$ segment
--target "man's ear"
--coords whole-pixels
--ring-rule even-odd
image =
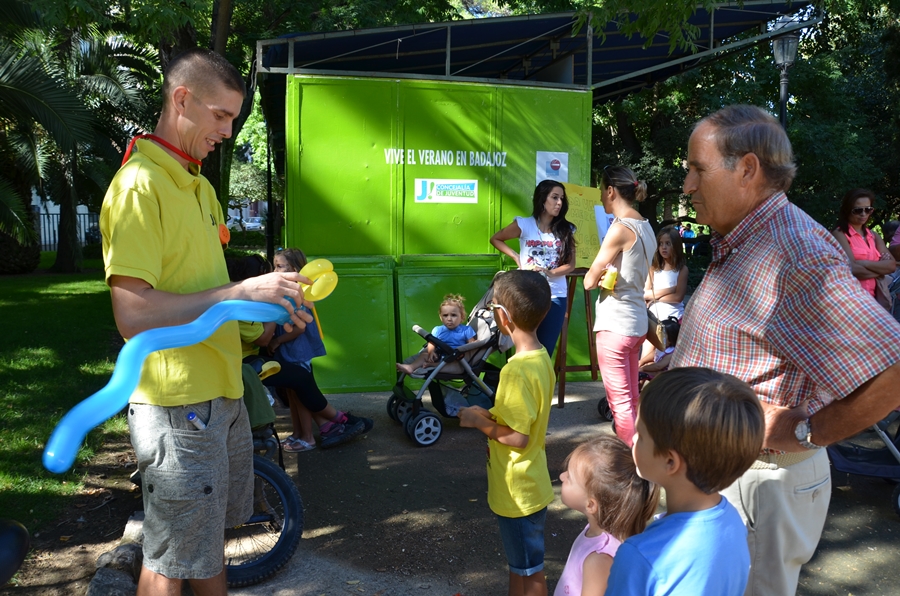
[[[173,108],[179,115],[183,115],[185,111],[188,98],[189,90],[183,85],[175,88],[172,92],[172,101],[171,103]]]
[[[763,175],[761,164],[757,155],[751,152],[744,155],[739,161],[736,167],[739,171],[741,178],[741,186],[746,187]]]

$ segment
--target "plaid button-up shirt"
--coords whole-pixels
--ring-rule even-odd
[[[792,408],[808,397],[810,414],[853,392],[856,388],[900,360],[900,325],[869,295],[865,293],[851,273],[847,257],[832,235],[779,192],[766,200],[724,237],[713,233],[711,265],[700,285],[689,301],[671,367],[702,366],[731,374],[749,383],[762,401]]]

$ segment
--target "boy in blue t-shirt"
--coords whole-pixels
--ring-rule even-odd
[[[703,368],[679,368],[662,373],[646,386],[641,395],[632,451],[639,476],[662,486],[666,492],[667,513],[660,516],[641,533],[626,540],[619,548],[611,569],[606,596],[666,595],[703,596],[743,596],[748,579],[750,563],[746,529],[738,512],[718,491],[728,486],[748,469],[759,455],[764,435],[764,414],[758,399],[749,385],[730,375]]]

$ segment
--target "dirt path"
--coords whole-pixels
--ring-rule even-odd
[[[96,558],[117,545],[128,517],[137,509],[141,509],[140,492],[135,490],[128,478],[135,468],[130,442],[107,443],[87,468],[84,491],[72,499],[70,508],[54,522],[33,535],[31,553],[22,568],[6,589],[0,589],[0,594],[47,596],[67,596],[84,594],[95,571]]]

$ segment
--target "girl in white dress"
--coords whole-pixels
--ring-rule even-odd
[[[673,316],[680,321],[684,312],[684,297],[687,289],[688,273],[682,240],[675,228],[670,225],[661,229],[657,235],[657,249],[652,262],[645,287],[644,298],[649,308],[661,322]]]

